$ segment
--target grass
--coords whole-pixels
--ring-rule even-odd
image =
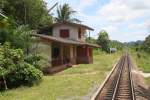
[[[109,71],[111,70],[112,66],[120,55],[120,53],[110,54],[109,54],[94,52],[94,63],[92,64],[84,64],[76,65],[73,67],[55,75],[51,76],[44,76],[43,81],[39,85],[31,87],[21,87],[3,92],[1,92],[0,96],[0,100],[82,100],[82,99],[87,97],[88,98],[93,94],[96,89],[104,79]]]
[[[150,77],[146,77],[148,78],[145,78],[146,83],[150,86]]]
[[[150,73],[150,54],[147,53],[143,51],[139,52],[140,56],[140,59],[137,55],[137,52],[131,49],[130,51],[132,52],[130,52],[132,56],[134,61],[138,67],[139,69],[140,70],[144,72],[145,73]],[[146,84],[148,84],[150,87],[150,77],[146,77],[145,79],[144,77]]]
[[[139,52],[140,56],[140,58],[137,56],[137,52],[136,52],[132,50],[131,53],[139,69],[146,73],[150,73],[150,54],[147,53],[143,51]]]

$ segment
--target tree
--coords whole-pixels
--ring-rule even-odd
[[[96,44],[97,40],[94,38],[92,37],[88,38],[90,37],[86,37],[86,42],[92,43]]]
[[[8,18],[7,18],[0,16],[0,43],[3,44],[7,41],[8,41],[11,36],[12,38],[12,34],[10,34],[15,27],[16,29],[15,25],[16,26],[13,20],[11,20]]]
[[[148,36],[147,36],[143,44],[143,47],[145,51],[150,52],[150,35]]]
[[[119,50],[122,50],[124,45],[124,44],[116,40],[111,40],[109,44],[110,49],[111,48],[115,48]]]
[[[26,52],[24,53],[28,55],[29,53],[29,48],[31,47],[32,41],[31,35],[32,31],[31,30],[28,26],[23,25],[21,26],[20,26],[15,29],[14,28],[12,35],[13,33],[13,36],[10,40],[10,41],[14,47],[23,49],[23,51]]]
[[[109,52],[109,38],[108,34],[105,30],[101,30],[103,31],[100,31],[98,39],[97,38],[97,43],[101,46],[103,51]]]
[[[57,7],[57,13],[56,22],[70,22],[77,21],[77,19],[73,18],[71,18],[74,13],[76,13],[76,11],[72,10],[72,8],[68,5],[70,4],[65,4],[62,6],[60,5],[58,9]]]
[[[52,19],[50,15],[48,14],[48,10],[46,8],[46,3],[42,0],[1,0],[4,2],[1,2],[3,6],[2,7],[2,12],[7,16],[12,19],[14,19],[17,24],[19,25],[26,24],[24,25],[28,24],[31,28],[36,28],[40,25],[51,23],[52,23]]]

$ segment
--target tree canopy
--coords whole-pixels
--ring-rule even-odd
[[[150,35],[148,36],[147,36],[143,44],[143,47],[145,51],[150,52]]]
[[[124,44],[116,40],[111,40],[109,44],[110,49],[111,48],[115,48],[119,50],[122,50],[124,46]]]
[[[73,10],[69,5],[70,4],[63,4],[65,5],[60,5],[57,9],[57,13],[56,22],[70,22],[77,21],[77,19],[73,18],[72,19],[72,15],[76,13],[77,12]]]
[[[102,48],[102,50],[108,52],[109,50],[109,40],[110,42],[108,34],[105,30],[101,30],[103,31],[100,31],[97,41],[97,42]]]
[[[47,24],[52,22],[51,17],[50,15],[49,17],[48,10],[46,8],[46,3],[42,0],[2,0],[1,3],[2,3],[2,7],[1,9],[4,14],[10,18],[15,20],[15,21],[18,25],[27,24],[32,28],[36,28],[40,25],[42,25]]]
[[[33,52],[29,52],[31,51],[31,46],[33,42],[31,37],[32,29],[37,29],[38,26],[41,25],[51,24],[52,20],[51,21],[51,16],[49,16],[45,4],[43,0],[4,0],[0,2],[3,6],[0,8],[0,12],[1,12],[8,17],[7,18],[2,15],[0,15],[0,88],[1,86],[0,91],[2,89],[13,88],[22,85],[32,85],[37,82],[39,82],[42,78],[41,66],[40,65],[41,56],[37,54],[36,50],[35,48]]]

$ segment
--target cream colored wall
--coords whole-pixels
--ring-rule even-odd
[[[60,30],[63,29],[69,29],[70,35],[69,39],[76,40],[81,41],[79,40],[84,41],[84,35],[82,34],[82,38],[80,39],[78,39],[78,27],[74,27],[69,25],[61,25],[53,27],[53,36],[57,37],[61,37],[59,36],[60,34]],[[85,30],[84,30],[80,32],[83,32],[81,33],[85,32]]]
[[[46,59],[44,64],[46,64],[44,66],[48,65],[50,67],[53,65],[51,64],[52,58],[52,48],[51,43],[48,44],[41,42],[38,44],[38,52],[42,55],[44,55],[42,56]]]

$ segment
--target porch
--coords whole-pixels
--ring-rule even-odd
[[[52,43],[52,59],[51,63],[53,67],[56,66],[62,65],[66,65],[70,66],[74,64],[80,64],[84,63],[88,64],[93,62],[93,48],[89,46],[83,45],[77,46],[79,45],[60,44],[62,43]]]
[[[73,66],[71,65],[80,64],[88,64],[93,62],[93,53],[92,55],[93,48],[89,46],[83,45],[85,46],[73,45],[63,44],[55,42],[54,42],[52,43],[51,44],[51,66],[47,67],[43,70],[44,74],[54,74],[61,71],[69,68]]]
[[[85,45],[83,46],[77,46],[77,64],[86,64],[93,63],[93,48],[89,46]]]
[[[74,64],[76,64],[76,46],[75,45],[65,44],[53,42],[51,46],[52,46],[52,53],[51,51],[52,55],[52,58],[51,63],[52,67],[63,65],[72,66]]]

